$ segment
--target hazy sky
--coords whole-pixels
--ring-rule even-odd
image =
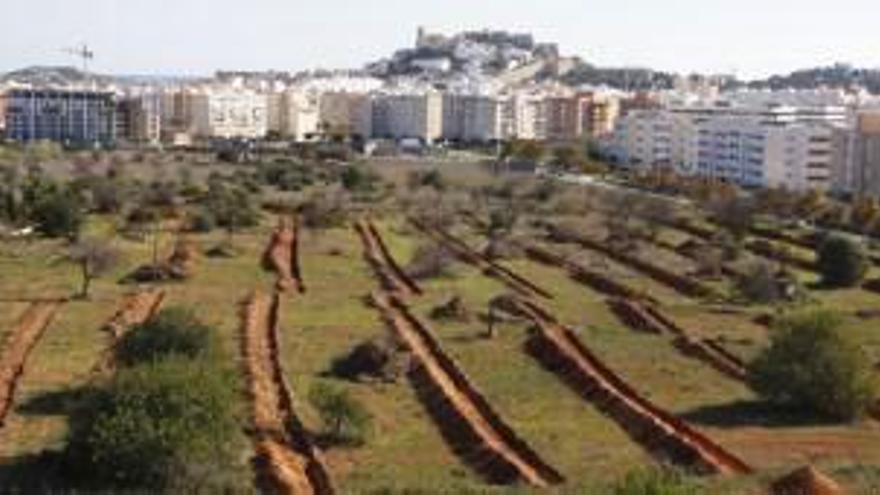
[[[880,67],[880,4],[875,0],[603,0],[421,0],[3,0],[0,31],[0,72],[36,64],[71,64],[77,61],[60,50],[87,41],[98,55],[92,66],[98,72],[153,74],[163,73],[210,74],[216,69],[282,69],[357,67],[413,43],[417,26],[447,32],[482,27],[533,32],[538,40],[558,42],[563,53],[602,65],[638,65],[673,71],[735,72],[743,78],[840,61],[868,67]]]

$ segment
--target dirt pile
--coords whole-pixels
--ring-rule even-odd
[[[770,491],[772,495],[840,495],[844,493],[843,489],[832,479],[811,466],[806,466],[795,471],[779,479],[772,483]]]
[[[122,279],[122,284],[152,283],[187,280],[194,275],[196,262],[198,254],[198,249],[195,243],[181,236],[177,241],[171,254],[162,262],[141,265]]]
[[[264,252],[262,259],[262,265],[265,270],[275,272],[278,278],[276,284],[278,290],[285,291],[291,290],[298,285],[294,278],[291,263],[294,253],[293,246],[296,234],[290,220],[282,217],[272,234],[268,245]]]
[[[114,353],[116,344],[123,335],[134,326],[141,324],[153,317],[158,312],[165,300],[165,292],[157,289],[136,292],[124,296],[115,314],[102,326],[102,330],[109,334],[108,344],[100,356],[97,363],[92,368],[92,375],[108,372],[114,365]]]
[[[58,302],[37,302],[31,304],[20,318],[3,343],[2,351],[0,351],[0,427],[2,427],[6,417],[13,404],[15,393],[19,380],[23,374],[29,356],[54,318],[62,303]]]
[[[164,301],[165,295],[165,291],[155,289],[138,292],[125,296],[118,310],[108,322],[104,325],[102,329],[110,333],[113,339],[117,339],[121,337],[123,333],[133,326],[143,323],[155,314],[159,309]]]
[[[194,274],[198,253],[197,245],[189,239],[181,238],[175,245],[173,252],[166,262],[167,268],[173,279],[182,280],[191,278]]]

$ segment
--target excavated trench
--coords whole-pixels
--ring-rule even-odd
[[[6,339],[0,352],[0,428],[4,426],[5,419],[12,406],[19,380],[23,374],[29,355],[36,346],[57,313],[63,303],[58,301],[33,302],[24,312]]]
[[[475,387],[457,365],[443,350],[429,328],[411,314],[405,304],[395,295],[374,293],[371,299],[389,326],[414,357],[414,363],[409,373],[409,377],[420,398],[456,454],[491,483],[504,484],[524,482],[537,487],[546,487],[563,482],[562,476],[539,457],[503,420],[491,407],[488,401]]]
[[[123,299],[117,311],[103,327],[112,337],[115,340],[119,338],[130,328],[146,321],[158,312],[165,298],[165,292],[158,289],[150,289],[152,290],[141,291],[127,295]]]
[[[255,292],[243,306],[241,330],[241,349],[252,408],[252,428],[251,435],[255,450],[254,464],[258,483],[263,490],[270,493],[313,494],[332,494],[334,490],[320,452],[314,445],[309,434],[295,414],[290,388],[280,363],[278,323],[280,299],[277,293],[271,296]]]
[[[384,290],[404,296],[416,296],[422,293],[421,289],[405,272],[394,259],[375,226],[369,220],[359,220],[354,226],[360,237],[364,248],[364,257],[376,273]]]
[[[165,300],[166,293],[158,288],[128,294],[123,298],[115,314],[101,328],[109,334],[108,344],[101,354],[97,362],[92,369],[92,375],[103,373],[113,368],[115,347],[121,337],[131,328],[145,322],[154,316],[158,312]]]
[[[648,302],[659,305],[659,301],[647,294],[644,294],[601,273],[574,262],[546,249],[533,245],[522,245],[527,257],[537,262],[553,267],[565,270],[573,280],[607,296],[649,301]]]
[[[500,281],[519,294],[527,296],[537,296],[548,299],[553,299],[552,294],[531,281],[508,268],[491,260],[473,249],[464,242],[450,233],[438,228],[429,227],[414,219],[409,219],[410,223],[419,230],[433,239],[438,243],[448,249],[460,260],[479,269],[484,273]]]
[[[262,257],[262,265],[264,269],[275,272],[277,276],[276,288],[284,292],[295,290],[301,293],[305,293],[305,287],[301,277],[298,256],[298,222],[296,218],[281,217],[273,232],[269,243]]]
[[[494,411],[483,395],[473,386],[468,378],[442,349],[430,330],[410,313],[402,297],[420,294],[420,290],[397,265],[374,226],[367,221],[360,221],[355,226],[363,242],[365,257],[377,275],[385,292],[372,294],[371,300],[393,332],[412,354],[413,362],[408,371],[408,377],[418,397],[455,454],[490,483],[505,484],[524,482],[534,486],[543,487],[563,482],[562,476],[542,460]]]
[[[815,262],[795,256],[783,249],[776,248],[769,244],[760,240],[745,243],[745,249],[755,255],[765,259],[779,261],[809,272],[817,272],[818,268]],[[665,224],[671,228],[681,231],[707,242],[712,242],[716,233],[714,229],[701,227],[681,222],[669,222]],[[801,242],[793,242],[784,235],[768,235],[768,231],[753,228],[750,234],[772,241],[788,242],[800,246]],[[730,275],[742,275],[735,272]],[[809,248],[806,244],[801,247]]]
[[[624,324],[633,329],[639,331],[661,335],[673,335],[673,346],[682,354],[687,357],[698,360],[710,366],[731,379],[742,382],[746,382],[747,372],[743,362],[725,350],[718,344],[710,339],[701,339],[692,335],[657,308],[626,299],[612,299],[607,302],[612,310]]]
[[[674,463],[702,473],[714,473],[727,475],[752,473],[752,469],[740,459],[688,425],[645,399],[609,368],[583,344],[571,330],[563,326],[547,311],[530,301],[521,300],[517,302],[520,311],[534,322],[538,330],[527,345],[527,350],[549,370],[558,374],[577,392],[620,425],[632,439],[661,461]]]
[[[599,252],[613,260],[630,267],[644,274],[654,280],[671,288],[680,294],[688,297],[701,298],[715,296],[715,290],[692,278],[680,275],[672,271],[641,259],[625,252],[613,249],[603,243],[572,232],[560,232],[558,226],[548,224],[548,227],[556,231],[556,235],[570,240],[589,250]]]

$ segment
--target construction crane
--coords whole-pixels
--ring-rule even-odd
[[[62,52],[72,55],[81,59],[82,63],[82,67],[83,77],[86,83],[94,90],[95,88],[95,82],[90,76],[88,70],[88,64],[90,60],[94,59],[95,54],[85,42],[79,46],[70,48],[62,48]],[[88,104],[82,104],[82,134],[84,138],[88,136],[89,127]]]
[[[62,48],[63,52],[77,57],[81,59],[82,63],[82,69],[84,73],[88,73],[88,64],[90,60],[94,59],[95,55],[93,51],[92,51],[87,44],[83,43],[83,44],[77,47],[67,48]]]

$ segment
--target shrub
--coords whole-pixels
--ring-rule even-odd
[[[768,263],[757,262],[747,267],[741,275],[736,278],[736,288],[738,293],[749,302],[761,304],[769,304],[779,301],[783,296],[782,288],[772,267]]]
[[[353,192],[371,192],[375,190],[377,184],[380,180],[379,176],[373,171],[361,166],[349,165],[344,168],[340,176],[342,186],[347,190]]]
[[[319,384],[312,387],[309,393],[309,401],[319,414],[324,426],[324,434],[326,439],[334,443],[352,445],[362,445],[370,431],[372,422],[372,416],[362,403],[351,396],[348,391],[324,384]]]
[[[415,279],[427,279],[450,275],[452,266],[454,262],[454,258],[449,251],[439,246],[433,245],[421,245],[417,249],[413,257],[405,271],[411,277]]]
[[[443,191],[448,187],[445,179],[440,171],[436,169],[433,169],[425,172],[419,171],[411,172],[408,176],[407,180],[409,188],[413,190],[423,187],[432,188],[437,191]]]
[[[258,224],[260,219],[260,213],[253,195],[244,188],[240,187],[229,187],[224,184],[215,183],[210,186],[206,197],[205,208],[212,213],[216,221],[217,226],[222,227],[231,234],[241,228],[252,227]]]
[[[122,370],[105,390],[94,391],[72,420],[67,459],[73,473],[83,477],[90,484],[173,492],[223,491],[235,482],[231,474],[240,454],[238,394],[233,375],[205,365],[178,359],[170,359]]]
[[[349,215],[349,205],[347,196],[340,194],[329,195],[322,193],[317,193],[299,207],[299,212],[304,223],[307,227],[312,228],[321,229],[341,227],[347,223]]]
[[[864,414],[877,398],[877,390],[870,362],[858,346],[847,336],[839,331],[840,320],[833,314],[819,312],[781,320],[773,333],[771,344],[749,367],[749,384],[766,400],[788,406],[810,409],[819,414],[835,420],[851,420]]]
[[[103,178],[105,179],[95,179],[89,186],[93,208],[100,213],[117,213],[122,210],[126,199],[126,192],[124,186],[119,181]]]
[[[359,380],[364,377],[376,378],[390,382],[395,382],[403,372],[405,360],[394,342],[388,339],[376,339],[361,343],[355,347],[347,354],[337,357],[332,361],[329,373],[333,376],[354,381]]]
[[[862,248],[857,244],[847,239],[835,235],[824,240],[819,246],[817,264],[822,277],[822,283],[830,287],[853,287],[860,283],[866,274],[869,267],[869,262]]]
[[[213,213],[205,208],[201,208],[192,213],[189,218],[188,229],[190,232],[201,233],[207,233],[213,231],[217,225],[217,221]]]
[[[181,308],[167,308],[146,322],[135,327],[124,336],[116,348],[116,358],[121,364],[129,366],[157,360],[173,355],[185,356],[191,358],[207,355],[213,348],[213,335],[211,329],[196,318],[191,311]]]
[[[84,217],[79,201],[72,194],[65,192],[57,192],[43,199],[36,205],[33,216],[40,232],[49,237],[65,237],[74,238],[78,236]]]

